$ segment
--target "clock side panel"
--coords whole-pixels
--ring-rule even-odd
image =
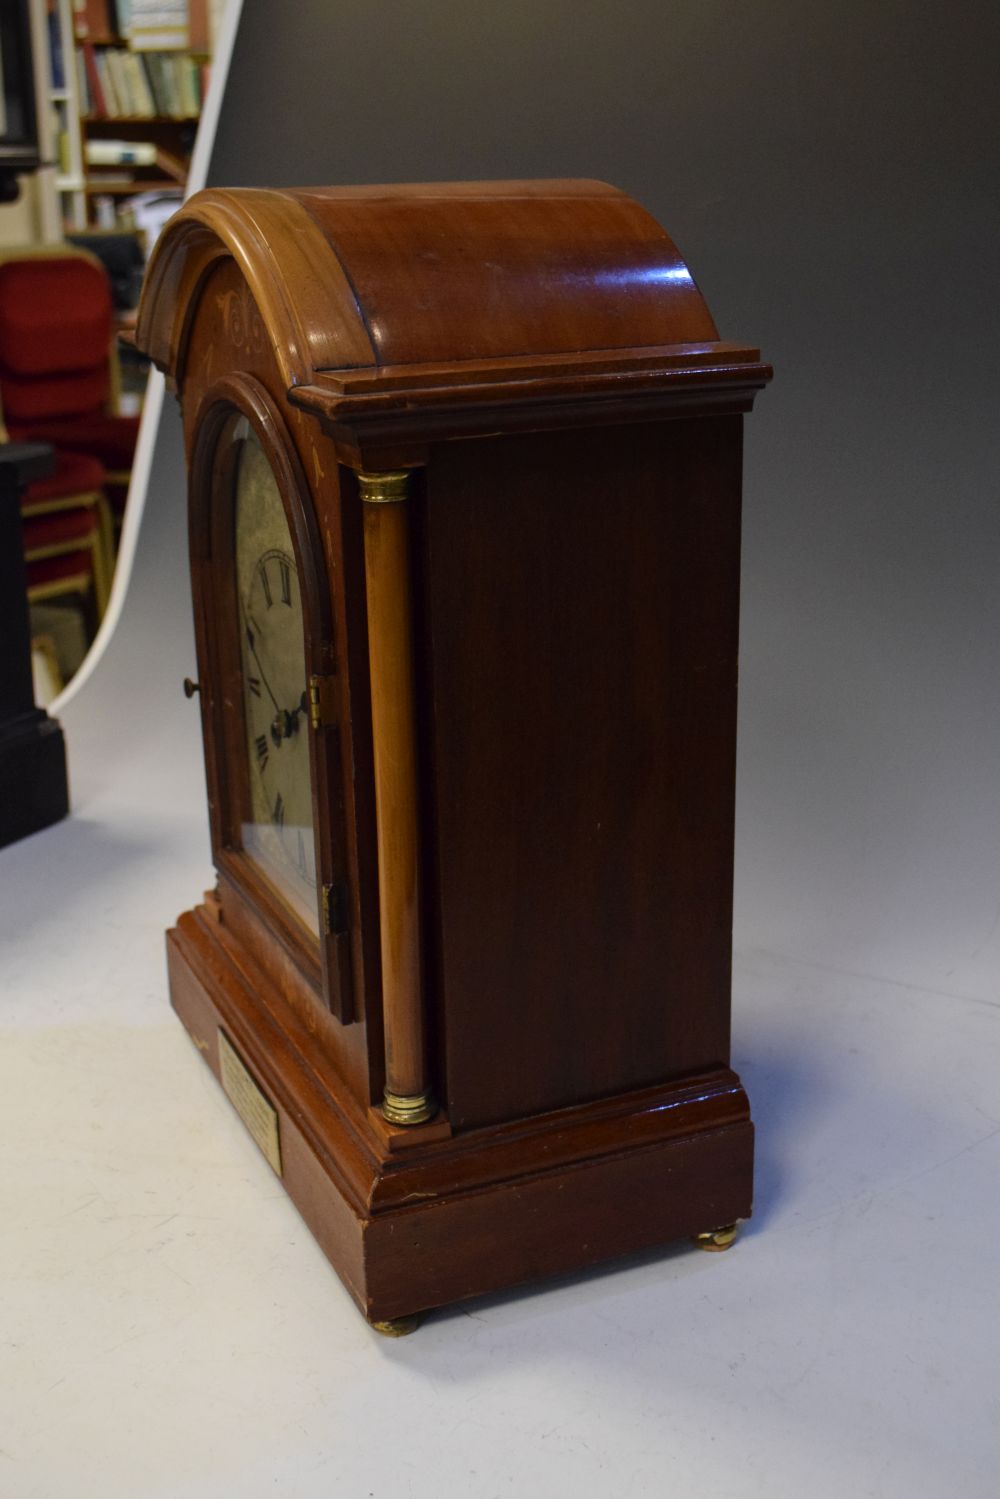
[[[433,450],[428,468],[422,544],[431,714],[428,726],[429,795],[437,831],[433,855],[434,962],[449,1117],[457,1130],[554,1109],[726,1065],[729,1049],[738,618],[741,417],[728,416],[453,444]]]
[[[288,961],[288,953],[253,916],[252,906],[220,869],[220,895],[225,918],[277,983],[288,1004],[309,1019],[316,1035],[363,1102],[380,1094],[382,1082],[377,907],[374,861],[360,852],[374,843],[374,803],[371,780],[370,706],[364,612],[363,551],[359,515],[341,505],[338,467],[331,447],[315,421],[291,407],[250,289],[232,260],[218,261],[203,282],[192,319],[181,398],[189,463],[196,448],[199,415],[207,392],[229,377],[251,377],[266,390],[296,451],[318,526],[332,607],[332,648],[322,668],[333,680],[338,724],[336,754],[343,793],[350,943],[350,974],[358,1023],[344,1026],[330,1016],[319,997],[315,977]],[[212,620],[210,572],[200,554],[205,518],[191,513],[192,575],[200,676],[207,677]],[[224,835],[219,804],[225,778],[236,773],[207,730],[205,748],[214,851],[217,855]],[[203,721],[208,728],[207,704],[203,703]]]

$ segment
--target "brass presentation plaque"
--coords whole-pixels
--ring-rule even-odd
[[[255,1141],[276,1173],[281,1177],[282,1173],[278,1115],[256,1083],[222,1029],[218,1033],[220,1076],[223,1088]]]

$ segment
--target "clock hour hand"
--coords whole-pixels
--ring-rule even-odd
[[[298,705],[294,709],[285,711],[283,715],[285,726],[285,737],[291,737],[293,733],[297,731],[299,714],[305,715],[308,707],[308,700],[306,692],[302,692]]]
[[[282,737],[289,739],[298,731],[298,717],[306,713],[308,706],[307,694],[303,691],[298,704],[294,709],[288,710],[278,708],[272,726],[272,735],[277,743]]]

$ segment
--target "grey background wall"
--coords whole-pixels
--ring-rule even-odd
[[[246,0],[209,180],[220,185],[579,175],[605,177],[641,199],[680,243],[725,336],[760,342],[777,375],[747,425],[736,942],[942,992],[996,1000],[1000,953],[1000,533],[995,290],[1000,223],[997,187],[999,14],[988,3],[936,7],[893,0],[740,4],[733,0],[508,0],[500,7],[441,0],[298,0],[293,6]],[[117,641],[66,719],[71,733],[98,733],[99,706],[138,673],[156,715],[184,715],[175,681],[192,666],[177,421],[168,413],[161,433],[136,571]],[[153,632],[154,657],[134,646]]]

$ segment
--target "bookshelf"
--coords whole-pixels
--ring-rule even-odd
[[[207,0],[61,0],[47,0],[52,87],[49,95],[59,146],[58,190],[64,224],[69,231],[129,226],[129,199],[145,194],[183,192],[211,63],[215,25],[222,6]]]
[[[68,227],[80,229],[86,227],[85,183],[80,115],[81,110],[74,60],[74,42],[72,0],[49,0],[46,10],[50,83],[49,100],[58,158],[55,185],[64,222]]]

